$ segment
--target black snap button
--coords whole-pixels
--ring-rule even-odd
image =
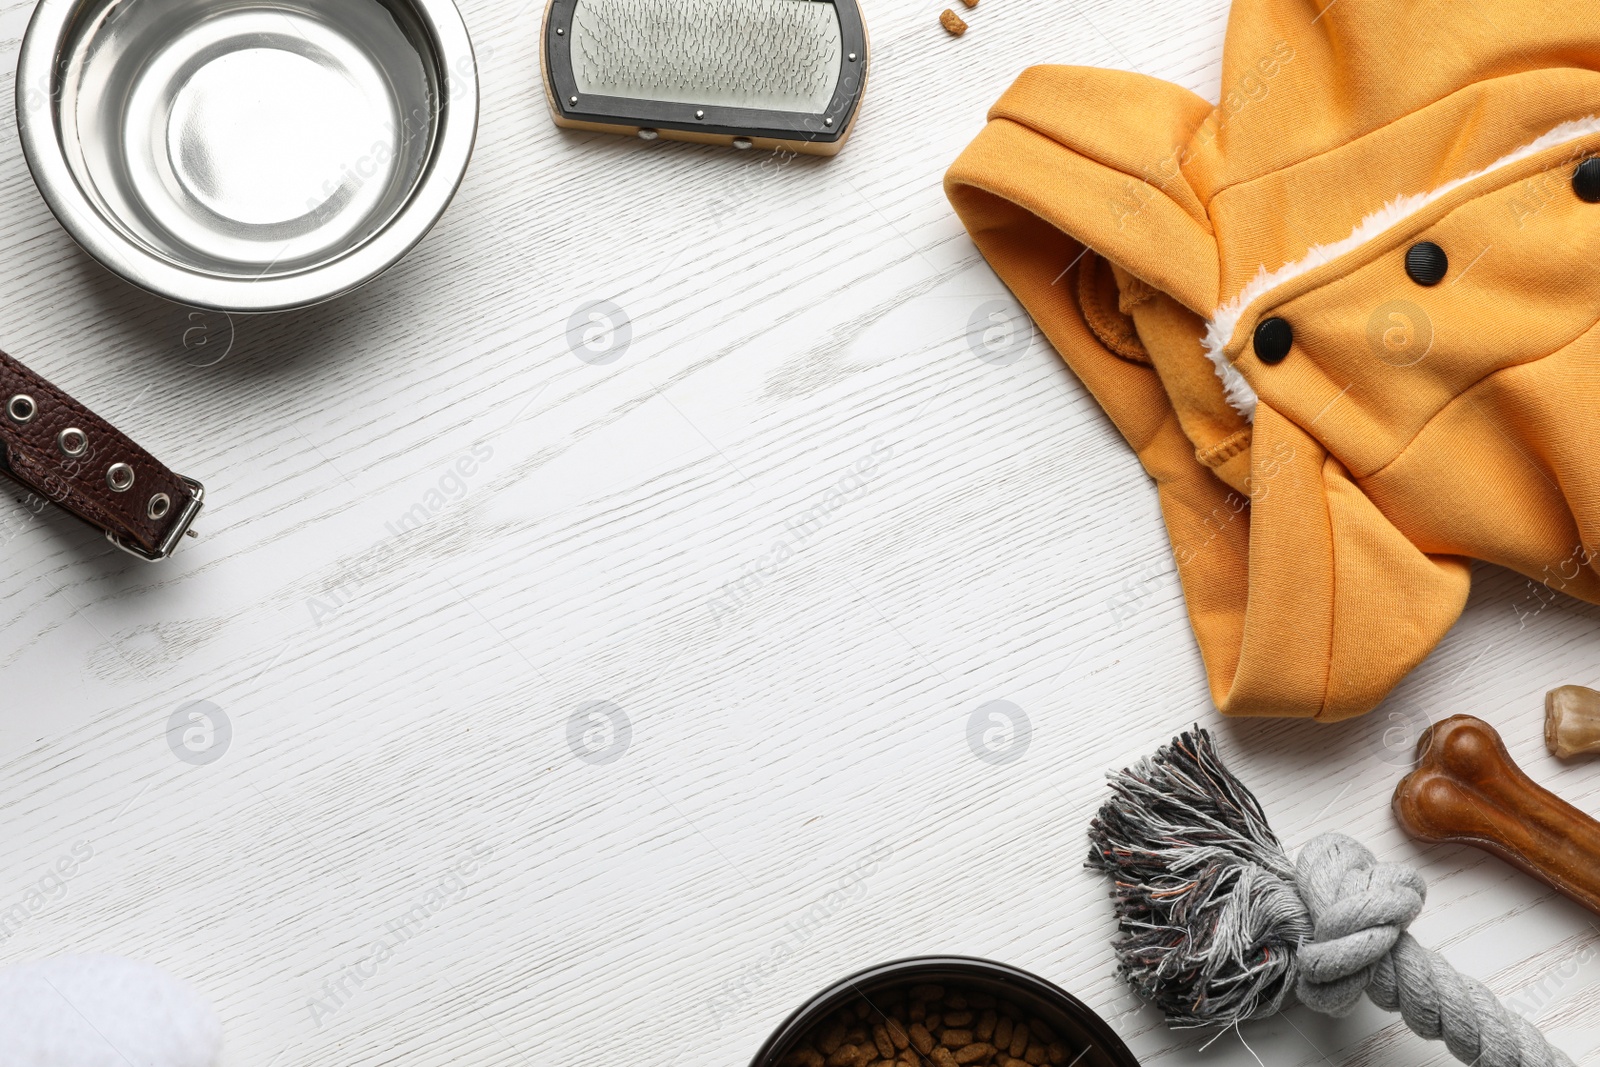
[[[1425,241],[1413,245],[1406,254],[1405,263],[1407,273],[1412,280],[1422,286],[1434,286],[1444,279],[1448,270],[1448,259],[1444,250],[1436,243]]]
[[[1600,203],[1600,157],[1590,157],[1579,164],[1574,173],[1573,182],[1574,190],[1583,201],[1590,203]]]
[[[1254,349],[1257,356],[1262,362],[1270,365],[1279,363],[1288,356],[1293,344],[1293,329],[1285,319],[1273,317],[1264,320],[1257,326],[1254,336]]]

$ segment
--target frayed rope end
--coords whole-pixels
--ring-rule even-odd
[[[1313,924],[1295,887],[1295,870],[1253,794],[1223,766],[1208,732],[1198,726],[1133,767],[1111,776],[1112,796],[1091,824],[1088,866],[1112,876],[1120,933],[1114,944],[1123,976],[1139,994],[1161,1009],[1172,1026],[1227,1026],[1276,1013],[1295,987],[1298,948],[1311,938]]]

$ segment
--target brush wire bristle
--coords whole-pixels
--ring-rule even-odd
[[[818,114],[826,110],[838,80],[843,39],[836,9],[829,0],[580,0],[573,14],[571,51],[574,76],[580,93],[678,103],[728,106]]]
[[[1176,1026],[1228,1025],[1277,1013],[1295,986],[1298,949],[1313,936],[1308,911],[1295,886],[1295,870],[1253,794],[1222,765],[1207,731],[1197,727],[1135,766],[1111,777],[1113,795],[1091,825],[1089,866],[1112,876],[1120,933],[1114,943],[1122,976]]]

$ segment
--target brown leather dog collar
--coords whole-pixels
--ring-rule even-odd
[[[146,561],[159,561],[171,555],[202,508],[205,488],[197,481],[175,474],[104,420],[10,356],[0,353],[0,443],[5,447],[0,471],[31,491],[51,501],[104,532],[110,543]]]

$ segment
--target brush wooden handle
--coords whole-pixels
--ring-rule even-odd
[[[1432,726],[1419,741],[1420,763],[1414,772],[1401,781],[1394,798],[1395,813],[1410,833],[1424,841],[1470,844],[1499,856],[1593,911],[1600,912],[1600,823],[1535,783],[1514,763],[1497,732],[1487,723],[1469,716],[1455,716]]]

